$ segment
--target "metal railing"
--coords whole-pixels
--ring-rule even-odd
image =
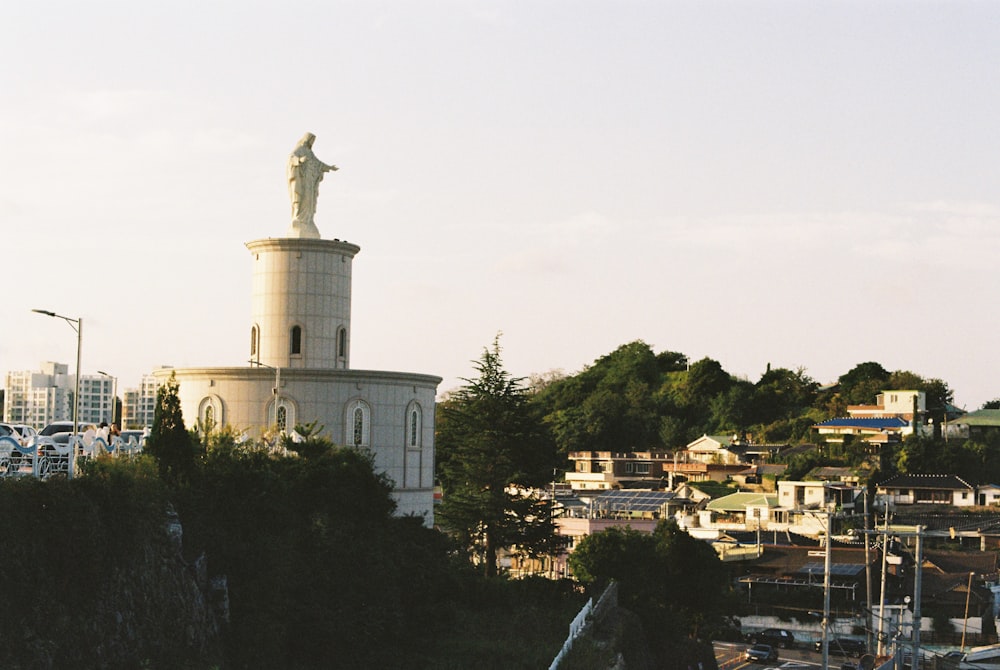
[[[59,475],[71,478],[78,473],[80,464],[87,459],[105,455],[113,457],[132,457],[142,452],[142,446],[133,439],[126,441],[117,436],[109,443],[99,436],[85,441],[82,436],[71,436],[64,445],[42,438],[32,437],[24,444],[10,436],[2,436],[0,440],[0,479],[29,476],[41,479]]]

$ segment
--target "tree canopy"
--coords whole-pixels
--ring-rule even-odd
[[[478,375],[439,405],[436,445],[439,475],[445,496],[435,515],[441,524],[455,535],[488,576],[497,574],[500,548],[511,548],[531,556],[551,553],[560,544],[551,517],[551,504],[529,493],[530,488],[542,486],[551,480],[556,462],[550,441],[546,440],[540,418],[528,402],[529,394],[521,379],[512,377],[503,367],[498,337],[474,365]]]

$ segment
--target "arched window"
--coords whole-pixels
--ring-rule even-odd
[[[294,400],[287,396],[282,396],[268,403],[266,407],[266,415],[268,423],[272,425],[281,433],[285,433],[293,429],[296,423],[296,405]]]
[[[409,448],[421,448],[422,413],[419,404],[413,402],[408,406],[406,416],[406,446]]]
[[[337,357],[342,359],[346,357],[346,329],[342,327],[338,329],[337,336]]]
[[[257,356],[258,352],[259,336],[259,332],[258,328],[255,324],[251,329],[250,352],[251,358]]]
[[[277,420],[276,422],[278,431],[284,433],[287,428],[287,422],[288,416],[287,409],[284,405],[280,405],[277,410]]]
[[[223,415],[223,407],[221,399],[216,395],[211,395],[203,398],[199,403],[197,418],[201,425],[206,431],[210,431],[222,425],[225,419]]]
[[[364,401],[356,400],[348,405],[345,420],[345,443],[351,446],[360,447],[370,446],[370,409]]]
[[[297,325],[292,327],[290,335],[290,354],[295,355],[301,354],[301,350],[302,330],[300,326]]]

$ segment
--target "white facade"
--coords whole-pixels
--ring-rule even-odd
[[[897,417],[909,420],[913,418],[915,408],[918,417],[926,413],[926,392],[911,390],[886,390],[877,395],[875,405],[863,405],[849,406],[847,409],[850,416],[856,418],[876,418]]]
[[[157,390],[161,381],[155,376],[151,374],[142,376],[139,388],[127,389],[123,392],[122,428],[129,429],[147,428],[152,426],[154,417]]]
[[[175,373],[185,422],[231,426],[258,438],[271,428],[285,429],[315,421],[333,443],[368,449],[374,454],[375,468],[392,478],[398,514],[422,516],[429,527],[433,522],[435,396],[441,378],[418,373],[350,370],[351,267],[360,247],[349,242],[298,237],[258,239],[246,244],[253,257],[252,306],[247,366],[235,368],[211,367],[156,370],[153,374],[161,384]]]
[[[39,429],[54,421],[72,420],[76,379],[74,375],[68,374],[68,364],[45,361],[39,371],[13,371],[6,373],[4,421],[10,423],[23,423]],[[113,381],[108,377],[82,375],[80,381],[80,424],[97,424],[104,420],[110,423],[111,410],[114,406]]]

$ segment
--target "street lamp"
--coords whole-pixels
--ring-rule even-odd
[[[74,330],[77,334],[77,350],[75,384],[73,426],[74,440],[79,432],[79,413],[80,391],[81,360],[82,344],[82,318],[73,319],[47,310],[33,309],[33,312],[56,318],[62,319],[68,323]]]
[[[98,370],[98,373],[112,380],[113,386],[111,404],[110,417],[109,424],[117,424],[115,418],[117,407],[117,377],[114,376],[104,371]]]
[[[248,361],[250,364],[275,370],[275,385],[273,390],[274,400],[274,411],[275,425],[279,430],[279,432],[284,432],[279,425],[280,388],[280,367],[275,367],[261,362],[257,360],[252,359]]]

